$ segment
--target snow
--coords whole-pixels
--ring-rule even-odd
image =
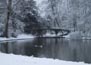
[[[0,37],[0,41],[6,41],[19,40],[30,39],[34,39],[36,37],[30,34],[21,34],[19,35],[15,38],[11,37],[10,38]]]
[[[57,35],[54,33],[47,32],[47,33],[42,36],[45,37],[61,37],[59,36],[63,34],[62,33],[58,33]]]
[[[35,0],[38,6],[43,0]]]
[[[74,31],[76,32],[71,32],[71,33],[65,36],[63,36],[67,39],[77,39],[75,40],[79,39],[86,40],[91,40],[91,36],[89,32],[85,33],[84,33],[80,31]]]
[[[30,57],[18,55],[8,54],[0,53],[0,65],[91,65],[91,64],[86,64],[82,62],[76,62],[64,61],[56,59],[54,61],[54,59],[40,58]]]
[[[20,34],[22,35],[19,35],[16,37],[20,39],[21,38],[32,38],[36,37],[30,34]]]
[[[65,38],[70,39],[82,39],[82,36],[80,32],[78,31],[74,32],[72,32],[68,35],[64,36]]]
[[[56,35],[55,34],[47,33],[44,35],[42,36],[45,37],[55,37]]]

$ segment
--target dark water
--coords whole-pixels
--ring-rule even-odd
[[[20,54],[30,56],[40,57],[44,57],[58,59],[72,61],[78,61],[76,62],[81,61],[83,61],[87,63],[91,63],[91,40],[68,40],[61,38],[37,38],[33,40],[29,39],[31,40],[24,40],[9,42],[0,42],[0,51],[4,53],[9,53]]]

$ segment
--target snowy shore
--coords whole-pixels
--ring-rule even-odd
[[[18,35],[16,38],[10,37],[11,38],[0,37],[0,41],[9,41],[16,40],[20,40],[33,39],[37,37],[38,36],[36,36],[29,34],[22,34]],[[72,39],[79,40],[77,39],[83,40],[81,39],[85,40],[83,39],[87,40],[86,39],[90,40],[91,38],[91,37],[88,36],[88,37],[85,36],[80,33],[81,32],[75,31],[77,32],[72,32],[69,34],[65,36],[63,36],[63,38],[68,39]],[[60,37],[60,32],[58,35],[49,33],[44,34],[42,37]]]
[[[57,60],[56,58],[56,60],[44,58],[40,58],[30,57],[18,55],[8,54],[0,53],[0,65],[91,65],[91,64],[86,64],[82,62],[75,62],[67,61]]]
[[[19,40],[32,39],[34,39],[36,37],[32,35],[20,34],[22,35],[18,35],[16,38],[10,37],[11,38],[0,37],[0,41],[8,41]]]

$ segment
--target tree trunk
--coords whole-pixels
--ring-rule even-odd
[[[5,26],[4,36],[8,38],[9,36],[8,37],[9,30],[8,32],[9,27],[9,23],[11,12],[11,10],[12,0],[8,0],[7,9],[7,13],[6,17],[7,15],[6,19]]]

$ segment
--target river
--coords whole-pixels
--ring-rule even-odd
[[[71,61],[75,61],[77,62],[82,61],[87,63],[91,63],[91,40],[69,40],[62,38],[36,38],[33,40],[30,39],[26,40],[11,41],[5,42],[0,42],[0,51],[4,53],[12,53],[18,55],[34,56],[35,57],[46,58],[44,57],[49,58],[58,59],[62,60]]]

